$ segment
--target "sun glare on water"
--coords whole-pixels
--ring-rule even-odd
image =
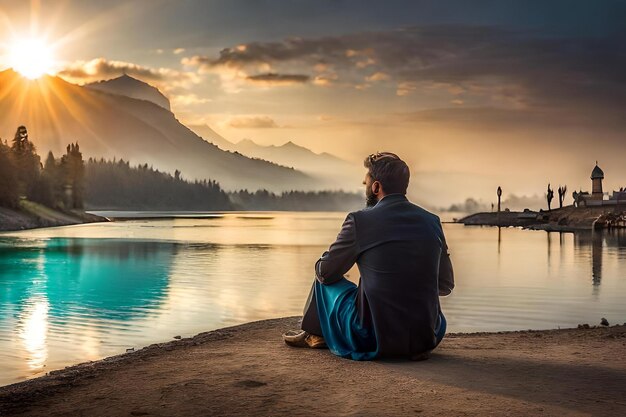
[[[54,62],[52,48],[40,39],[26,39],[13,42],[10,48],[9,55],[10,66],[16,71],[25,77],[31,79],[36,79],[48,73],[52,73]]]

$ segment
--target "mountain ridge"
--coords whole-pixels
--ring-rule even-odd
[[[97,81],[92,83],[85,84],[84,87],[110,93],[148,101],[158,105],[171,112],[171,107],[169,99],[157,88],[145,82],[125,74],[122,76],[106,80]]]
[[[152,102],[104,92],[72,84],[58,77],[46,76],[34,81],[26,80],[12,70],[0,71],[0,137],[11,138],[18,125],[24,125],[29,129],[30,137],[41,155],[51,151],[58,155],[62,154],[67,143],[79,141],[84,158],[122,158],[136,164],[147,163],[170,173],[177,169],[188,179],[214,179],[226,190],[261,189],[278,192],[293,190],[317,190],[319,184],[310,176],[299,171],[266,161],[223,150],[202,138],[178,121],[174,114]]]

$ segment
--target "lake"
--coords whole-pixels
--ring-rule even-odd
[[[261,319],[300,314],[313,279],[313,263],[335,238],[345,215],[340,213],[230,213],[205,213],[174,219],[141,218],[132,220],[4,233],[0,237],[0,385],[13,383],[73,364],[97,359],[171,339],[175,336],[187,337],[205,331]],[[580,323],[598,324],[603,316],[612,324],[626,322],[626,231],[565,234],[444,224],[458,285],[452,295],[441,300],[450,332],[489,331],[574,327]],[[349,272],[349,278],[358,281],[357,268]],[[155,214],[129,213],[137,217],[151,217]]]

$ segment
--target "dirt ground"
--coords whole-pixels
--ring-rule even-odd
[[[291,348],[283,344],[280,336],[283,331],[297,328],[297,318],[286,318],[258,322],[201,334],[193,338],[150,346],[135,352],[58,371],[51,375],[0,389],[0,415],[90,416],[255,415],[386,415],[437,415],[452,416],[475,415],[590,415],[625,416],[626,410],[626,327],[496,333],[452,334],[447,336],[429,360],[421,362],[394,360],[355,362],[333,356],[329,351]]]

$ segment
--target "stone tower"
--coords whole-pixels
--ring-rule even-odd
[[[602,170],[598,165],[596,160],[596,165],[593,170],[591,174],[592,186],[592,191],[591,200],[603,200],[603,194],[602,181],[604,178],[604,174]]]

